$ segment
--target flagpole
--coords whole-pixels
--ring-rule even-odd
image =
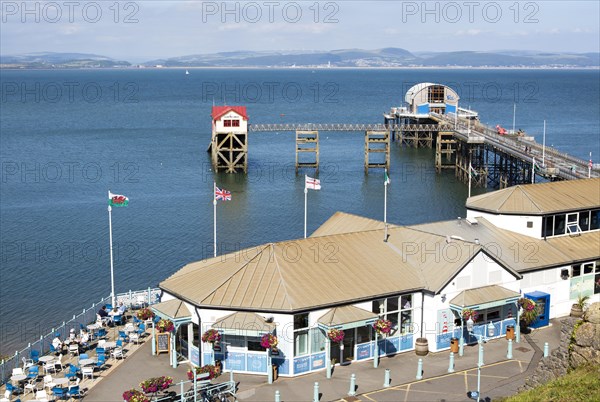
[[[471,182],[472,170],[472,166],[471,161],[469,161],[469,165],[468,178],[469,178],[468,183],[468,198],[472,197],[471,196]]]
[[[388,235],[387,214],[387,189],[388,185],[387,174],[387,168],[385,171],[384,190],[384,228],[385,226],[384,233],[384,242],[387,242]]]
[[[546,122],[544,119],[543,132],[543,138],[542,157],[542,166],[546,167],[545,166],[545,145],[546,127]]]
[[[515,134],[515,130],[516,116],[516,103],[514,103],[513,108],[513,124],[512,131],[513,135]]]
[[[112,305],[116,307],[115,298],[114,275],[113,251],[112,228],[112,208],[110,204],[108,205],[109,225],[109,243],[110,243],[109,247],[110,259],[111,281],[111,297]],[[109,201],[110,199],[110,189],[108,192]]]
[[[213,182],[213,235],[214,240],[213,244],[214,252],[214,257],[218,256],[217,255],[217,229],[216,212],[217,202],[215,194],[216,194],[216,182]]]
[[[532,184],[535,183],[535,157],[533,157],[532,160],[532,175],[531,182]]]
[[[591,178],[592,162],[592,152],[589,153],[590,157],[588,167],[588,178]]]
[[[306,186],[306,184],[307,178],[305,174],[305,179],[304,198],[304,238],[307,238],[307,196],[308,190]]]

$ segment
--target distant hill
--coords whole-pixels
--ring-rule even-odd
[[[231,51],[218,53],[198,54],[153,60],[143,63],[142,66],[187,67],[306,67],[314,68],[333,67],[530,67],[545,67],[600,68],[600,53],[551,53],[547,52],[502,50],[491,52],[463,51],[451,52],[413,52],[400,48],[383,48],[374,50],[354,49],[342,49],[327,51]],[[94,54],[74,53],[59,53],[43,52],[9,56],[0,56],[0,67],[9,68],[107,68],[132,66],[129,62],[116,60],[109,57]]]
[[[8,56],[0,55],[0,66],[14,68],[100,68],[123,67],[132,65],[126,61],[118,61],[108,57],[94,54],[74,53],[65,53],[42,52],[38,53],[32,53]]]

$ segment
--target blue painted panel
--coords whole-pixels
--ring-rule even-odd
[[[279,375],[280,374],[289,374],[290,360],[281,358],[273,358],[272,361],[278,368]]]
[[[427,114],[430,112],[430,108],[428,103],[420,105],[417,106],[417,113],[422,114]]]
[[[367,359],[373,357],[373,342],[368,342],[370,343],[366,343],[357,345],[357,354],[356,359],[358,360],[362,360]]]
[[[201,362],[200,361],[200,356],[199,349],[193,346],[191,347],[190,348],[190,353],[191,363],[195,365],[200,366]]]
[[[247,354],[246,357],[246,363],[247,371],[252,372],[267,373],[267,355]]]
[[[226,355],[225,364],[225,368],[230,370],[239,371],[246,371],[246,354],[244,353],[228,352]]]
[[[310,356],[306,356],[304,357],[299,357],[294,359],[294,374],[298,374],[302,373],[307,372],[310,370]]]
[[[400,350],[405,350],[412,349],[414,346],[413,340],[413,336],[412,334],[408,334],[408,335],[401,336],[400,341]]]
[[[386,344],[387,344],[385,339],[381,340],[380,340],[376,343],[378,343],[379,351],[379,356],[385,355],[386,351],[385,352]]]
[[[325,363],[326,355],[324,351],[323,353],[319,353],[317,354],[311,355],[311,370],[315,370],[317,369],[324,368],[325,367]]]
[[[455,113],[456,111],[456,107],[457,106],[453,105],[446,104],[446,113]]]
[[[204,365],[209,364],[214,364],[214,362],[212,358],[212,353],[203,353],[203,363]]]
[[[225,354],[223,353],[215,353],[215,360],[221,360],[221,361],[225,360]]]
[[[389,355],[397,353],[400,349],[400,338],[396,336],[397,337],[388,338],[387,341],[388,341],[386,345],[386,353]]]
[[[443,333],[445,334],[440,334],[436,336],[436,346],[438,350],[450,347],[450,343],[451,339],[454,335],[453,333]]]

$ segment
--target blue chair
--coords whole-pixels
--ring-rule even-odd
[[[53,388],[52,387],[52,392],[55,399],[66,399],[67,395],[67,393],[65,389],[57,386]]]
[[[104,369],[104,366],[106,362],[106,356],[103,354],[97,356],[96,368],[97,368],[100,370]]]
[[[39,356],[40,352],[38,350],[32,349],[30,353],[30,357],[33,361],[34,363],[38,363],[39,361]]]
[[[140,337],[145,333],[146,327],[144,323],[141,323],[136,331]]]
[[[89,357],[87,353],[83,353],[79,355],[79,358],[80,360],[85,359],[89,359]]]
[[[66,378],[72,379],[76,378],[79,371],[79,368],[71,364],[69,364],[69,370],[65,375]]]
[[[20,387],[12,385],[11,383],[7,383],[6,386],[6,390],[9,391],[10,391],[11,395],[14,394],[18,394],[23,392],[23,391]]]
[[[122,325],[122,316],[120,315],[114,315],[113,317],[113,321],[115,325]]]
[[[67,394],[68,397],[72,398],[74,397],[81,398],[83,395],[79,385],[75,385],[77,386],[73,386],[69,387]]]
[[[120,339],[126,342],[129,342],[129,338],[125,331],[119,331],[119,339]]]
[[[101,339],[106,337],[107,336],[107,332],[106,329],[102,328],[100,329],[99,329],[97,334],[97,338]]]
[[[101,347],[97,347],[96,350],[97,355],[98,357],[103,356],[105,357],[106,356],[106,352],[105,348]]]
[[[138,324],[142,322],[142,320],[141,320],[134,315],[133,318],[133,320],[134,324]]]
[[[106,310],[109,311],[113,310],[113,308],[112,304],[106,304]]]
[[[51,343],[50,346],[50,352],[53,354],[57,354],[58,352],[58,351]]]
[[[31,366],[28,371],[27,378],[31,380],[36,380],[39,375],[39,366]]]

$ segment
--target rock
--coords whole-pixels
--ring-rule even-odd
[[[572,350],[570,362],[573,368],[575,368],[581,365],[591,364],[596,365],[600,365],[600,351],[593,349],[589,347],[582,347],[574,345]]]
[[[585,320],[591,323],[596,324],[600,324],[600,302],[595,302],[589,306],[585,314]]]
[[[575,335],[575,342],[578,346],[585,347],[591,347],[594,341],[596,333],[595,329],[595,325],[589,322],[585,322],[577,328]]]

